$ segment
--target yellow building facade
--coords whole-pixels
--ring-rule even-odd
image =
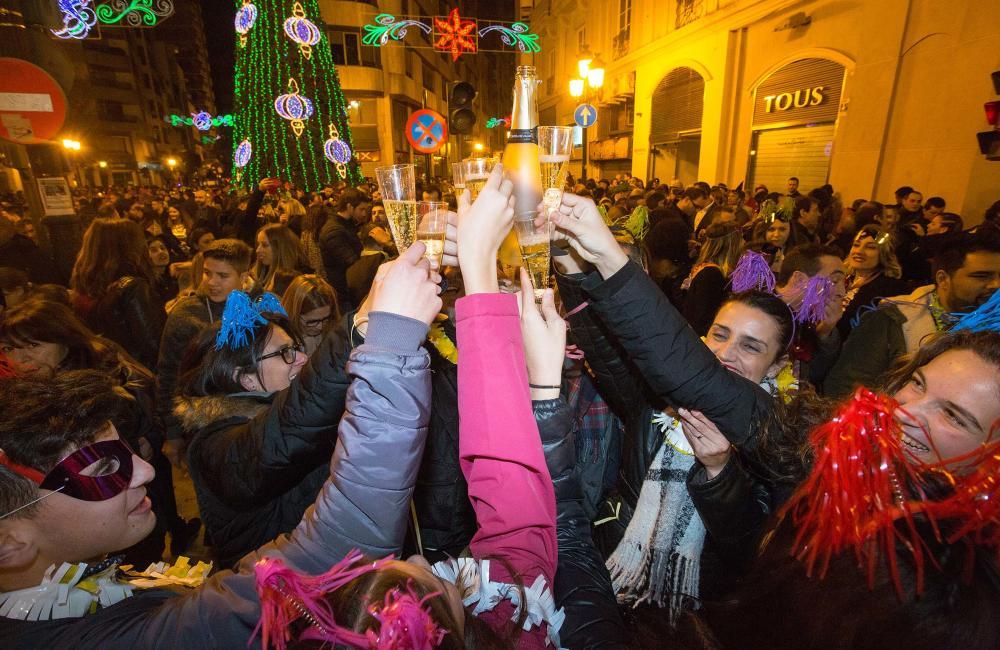
[[[1000,3],[977,0],[679,0],[543,0],[521,10],[541,38],[542,52],[531,57],[543,82],[540,97],[541,124],[571,124],[578,100],[569,96],[568,87],[583,49],[602,62],[606,70],[604,85],[589,98],[599,109],[598,123],[589,129],[589,177],[611,177],[625,170],[638,177],[671,180],[758,184],[783,192],[788,176],[799,176],[804,191],[828,181],[848,201],[861,197],[892,202],[894,189],[905,184],[946,199],[949,210],[961,213],[969,225],[980,222],[984,209],[1000,197],[1000,163],[987,161],[979,151],[975,133],[988,129],[982,104],[997,98],[989,75],[1000,67]]]

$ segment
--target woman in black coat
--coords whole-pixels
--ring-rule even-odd
[[[637,265],[629,263],[605,227],[608,239],[599,243],[615,249],[601,260],[578,245],[573,255],[556,256],[560,294],[567,309],[573,336],[584,352],[604,397],[626,422],[618,491],[609,507],[618,520],[598,528],[606,553],[618,546],[638,502],[650,467],[663,448],[664,433],[653,423],[654,413],[670,405],[684,409],[679,415],[692,438],[714,440],[722,447],[736,446],[736,453],[714,450],[702,443],[691,445],[697,459],[681,479],[707,532],[705,550],[722,570],[713,576],[710,563],[700,583],[724,584],[748,560],[761,525],[771,509],[771,485],[751,471],[747,454],[757,443],[757,426],[773,409],[773,398],[758,384],[764,376],[775,376],[791,333],[790,313],[779,299],[763,294],[746,297],[730,308],[724,323],[715,323],[708,337],[720,339],[714,353],[700,341],[677,311]],[[588,222],[596,232],[585,237],[602,237],[595,219],[601,219],[590,202],[574,196],[559,209],[571,213],[564,218]],[[599,263],[596,272],[573,267],[576,253]],[[756,339],[741,331],[750,318],[758,329]]]
[[[294,528],[315,499],[328,474],[327,459],[335,446],[337,425],[344,408],[349,379],[345,369],[349,351],[346,341],[333,330],[308,361],[299,343],[291,338],[287,321],[278,315],[265,314],[266,323],[253,327],[246,345],[216,349],[219,324],[203,331],[183,358],[174,410],[189,440],[188,462],[201,513],[219,567],[227,568],[246,553]]]
[[[74,265],[70,286],[74,290],[73,307],[78,316],[96,333],[112,339],[145,367],[155,370],[160,339],[166,315],[153,290],[153,276],[147,247],[143,231],[137,223],[128,220],[99,218],[94,220],[85,233],[81,250]]]

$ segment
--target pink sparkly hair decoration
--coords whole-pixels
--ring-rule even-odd
[[[323,641],[372,650],[427,650],[439,644],[447,632],[439,627],[425,607],[426,600],[441,594],[437,592],[418,600],[409,583],[405,591],[396,588],[389,591],[382,606],[369,605],[369,613],[381,623],[378,633],[370,629],[361,634],[339,624],[326,596],[365,574],[382,569],[393,560],[392,556],[373,562],[364,562],[360,551],[354,550],[327,572],[314,576],[301,574],[285,565],[279,558],[264,558],[255,565],[256,585],[261,608],[261,618],[251,637],[251,642],[260,632],[264,649],[284,650],[291,639],[290,624],[299,619],[304,619],[310,624],[300,635],[299,639]]]
[[[366,632],[370,648],[376,650],[391,650],[402,648],[417,650],[429,650],[440,645],[448,631],[438,626],[426,608],[426,604],[429,599],[441,595],[441,592],[431,593],[420,599],[413,589],[412,580],[407,583],[406,590],[395,588],[386,593],[384,602],[380,608],[375,605],[369,606],[369,611],[373,617],[381,623],[378,636],[371,629]]]

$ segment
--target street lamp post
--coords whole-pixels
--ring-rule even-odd
[[[569,92],[571,97],[576,98],[583,97],[585,102],[592,97],[592,92],[602,87],[604,82],[605,70],[599,59],[595,60],[585,51],[577,63],[580,78],[571,79],[569,83]],[[583,134],[581,179],[584,183],[587,178],[588,152],[588,127],[582,127]]]

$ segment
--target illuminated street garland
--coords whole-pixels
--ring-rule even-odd
[[[478,40],[493,34],[499,35],[501,42],[509,48],[515,48],[523,53],[536,53],[541,51],[537,34],[530,33],[530,27],[524,22],[504,23],[493,21],[480,29],[477,19],[463,19],[455,7],[447,16],[423,17],[408,17],[399,21],[394,15],[386,13],[378,14],[372,23],[363,26],[364,35],[362,41],[366,46],[381,47],[393,41],[400,42],[406,37],[408,28],[414,27],[426,34],[433,34],[433,49],[449,53],[455,62],[462,54],[482,51],[508,51],[504,49],[483,49]]]
[[[58,0],[58,8],[62,15],[63,28],[59,30],[51,30],[56,37],[63,39],[85,39],[89,34],[91,29],[97,22],[97,17],[94,11],[89,8],[91,0]]]
[[[263,178],[280,178],[308,191],[315,191],[342,179],[355,186],[362,180],[354,149],[348,117],[347,103],[340,86],[327,35],[323,30],[311,31],[320,15],[319,0],[233,0],[234,36],[237,42],[234,72],[235,99],[232,164],[233,182],[240,187],[252,190]]]
[[[150,27],[155,26],[161,19],[171,16],[174,12],[173,0],[110,0],[107,4],[96,7],[96,13],[99,21],[104,24],[113,25],[123,21],[129,25],[135,27],[144,25]]]
[[[135,27],[145,26],[153,27],[161,20],[174,14],[173,0],[109,0],[106,4],[91,6],[93,0],[58,0],[57,5],[62,17],[63,27],[58,30],[50,30],[54,36],[63,39],[73,39],[82,40],[89,36],[92,28],[99,23],[114,27],[125,25]]]
[[[206,112],[202,111],[188,116],[182,116],[174,114],[165,117],[165,121],[176,127],[185,126],[194,126],[199,130],[206,131],[213,127],[218,127],[223,126],[230,127],[234,126],[233,116],[228,114],[227,115],[213,116]]]

